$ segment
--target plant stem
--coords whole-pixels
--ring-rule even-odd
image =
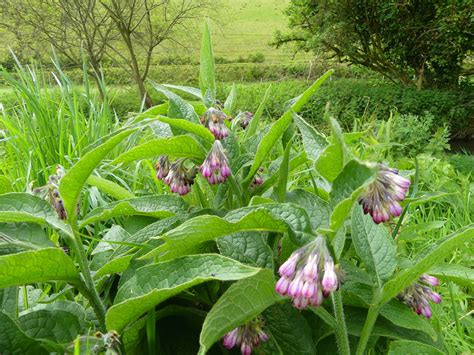
[[[356,352],[356,355],[363,355],[369,339],[372,332],[373,327],[377,319],[380,309],[380,305],[371,305],[369,308],[366,320],[363,327],[361,334]]]
[[[95,312],[99,322],[99,326],[101,331],[106,331],[105,320],[105,308],[100,298],[94,283],[92,279],[86,255],[84,251],[80,237],[77,232],[76,228],[73,227],[72,243],[71,243],[74,250],[77,256],[77,260],[80,269],[82,273],[85,284],[85,289],[82,290],[83,295],[88,299]]]
[[[336,338],[339,354],[344,355],[350,355],[350,348],[348,338],[347,330],[345,322],[343,306],[340,290],[339,292],[335,292],[331,294],[333,305],[336,324],[335,331]]]

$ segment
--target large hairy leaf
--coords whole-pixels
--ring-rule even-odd
[[[82,227],[100,220],[105,220],[116,217],[135,215],[149,216],[159,218],[166,218],[177,214],[186,212],[188,205],[182,198],[174,195],[149,195],[135,198],[117,201],[104,206],[99,207],[90,212],[81,223]]]
[[[317,161],[328,144],[327,139],[312,126],[307,123],[303,118],[295,114],[294,119],[297,126],[301,133],[304,148],[307,154],[308,158],[314,161]]]
[[[0,312],[0,348],[3,354],[35,354],[39,355],[48,354],[46,350],[40,346],[38,342],[25,334],[11,318],[1,311]]]
[[[201,44],[200,65],[199,80],[202,96],[207,107],[211,106],[216,98],[215,66],[211,37],[210,32],[209,24],[206,20],[205,24],[204,31]]]
[[[174,118],[181,118],[195,123],[199,123],[198,115],[196,113],[193,106],[178,95],[169,90],[165,87],[156,83],[152,83],[155,89],[165,95],[169,100],[167,115]]]
[[[10,255],[0,256],[0,288],[37,282],[45,282],[55,280],[63,280],[72,283],[79,283],[80,277],[72,260],[65,253],[62,249],[56,248],[47,248],[39,250],[22,252]]]
[[[200,336],[200,343],[201,347],[199,353],[201,355],[205,354],[215,342],[224,336],[227,332],[251,320],[257,316],[267,308],[282,298],[274,291],[275,282],[273,274],[270,270],[264,269],[254,276],[235,283],[227,290],[215,304],[205,319]]]
[[[256,232],[239,232],[218,239],[217,243],[220,253],[223,255],[239,261],[246,264],[258,267],[264,267],[272,269],[273,267],[273,254],[271,249],[265,241],[263,234]]]
[[[396,248],[392,238],[384,226],[380,224],[375,224],[369,215],[364,215],[361,208],[354,208],[352,214],[352,240],[357,253],[364,263],[367,269],[373,276],[376,283],[381,287],[384,281],[388,279],[393,273],[396,267]]]
[[[137,160],[155,158],[160,155],[167,155],[171,157],[180,158],[184,157],[202,160],[206,157],[206,153],[199,143],[193,138],[189,136],[177,136],[175,137],[154,139],[133,148],[117,157],[113,163],[128,163]]]
[[[119,289],[113,305],[106,314],[107,329],[120,331],[129,323],[135,320],[142,314],[167,299],[195,285],[211,280],[237,280],[255,275],[260,269],[244,265],[234,260],[215,254],[195,255],[183,257],[166,262],[146,266],[138,269],[133,276],[122,285]]]
[[[162,116],[157,117],[157,119],[162,122],[169,124],[170,126],[195,135],[203,139],[209,143],[213,143],[215,139],[213,134],[205,127],[201,124],[191,122],[187,120],[183,119],[170,118]]]
[[[61,178],[59,188],[60,195],[63,200],[66,211],[70,219],[75,220],[76,213],[76,207],[79,195],[86,181],[96,167],[105,157],[112,150],[124,139],[134,132],[134,130],[126,130],[114,135],[106,141],[86,154]]]

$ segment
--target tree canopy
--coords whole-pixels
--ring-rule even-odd
[[[275,45],[280,46],[287,43],[295,44],[297,50],[320,52],[328,52],[342,61],[362,65],[383,74],[393,80],[408,83],[415,81],[418,87],[437,87],[457,85],[462,71],[462,62],[474,47],[474,7],[471,0],[458,0],[454,1],[438,0],[429,1],[417,0],[292,0],[286,12],[289,17],[291,33],[276,33]]]

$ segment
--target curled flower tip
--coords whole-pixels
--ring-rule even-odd
[[[236,121],[239,122],[240,126],[244,129],[246,129],[248,126],[254,115],[253,113],[246,111],[238,114],[236,118]]]
[[[212,107],[211,106],[204,114],[201,118],[201,122],[206,126],[216,139],[223,139],[228,136],[229,132],[227,127],[224,122],[228,118],[226,114],[220,110]]]
[[[170,191],[178,194],[182,196],[185,195],[191,191],[191,187],[194,183],[194,181],[197,171],[194,166],[188,170],[184,167],[184,160],[179,160],[171,164],[167,175],[163,180],[164,183],[170,186]]]
[[[242,354],[251,354],[254,347],[258,346],[259,343],[268,341],[269,337],[262,329],[263,324],[263,320],[259,317],[251,321],[246,324],[234,329],[225,335],[223,339],[223,346],[230,350],[235,347],[240,348]]]
[[[427,274],[423,274],[420,278],[420,282],[421,281],[431,286],[436,287],[434,286],[439,286],[439,280],[435,277]]]
[[[379,170],[378,170],[376,178],[374,182],[370,184],[359,200],[359,202],[362,206],[365,214],[369,213],[376,224],[388,221],[391,216],[397,217],[401,215],[402,208],[398,202],[405,199],[411,181],[399,175],[398,174],[398,170],[387,167],[383,165],[378,165]]]
[[[216,140],[213,145],[212,149],[199,169],[202,175],[207,179],[210,184],[216,184],[225,182],[230,175],[231,175],[231,171],[228,160],[225,154],[224,149],[219,141]]]
[[[432,315],[432,311],[429,302],[440,303],[442,300],[441,296],[437,293],[431,290],[430,286],[434,286],[439,284],[439,282],[436,278],[426,274],[424,274],[418,279],[425,284],[415,283],[407,288],[401,293],[396,297],[400,300],[406,304],[414,310],[418,314],[420,314],[429,319]]]
[[[168,175],[170,166],[168,158],[166,155],[163,155],[159,157],[158,161],[155,165],[156,175],[157,179],[162,180]]]
[[[310,305],[316,307],[321,305],[325,297],[329,296],[331,292],[335,292],[339,285],[333,260],[327,248],[325,240],[322,236],[318,236],[314,241],[299,249],[293,253],[287,261],[280,266],[279,273],[281,277],[276,283],[275,290],[281,295],[290,297],[294,306],[299,309],[304,309]]]
[[[240,328],[235,328],[235,329],[226,334],[223,339],[223,346],[230,350],[231,349],[236,345],[238,337],[239,329]]]

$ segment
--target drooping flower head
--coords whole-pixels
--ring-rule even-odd
[[[429,304],[429,300],[435,303],[439,303],[443,300],[440,295],[432,290],[431,287],[439,285],[439,280],[435,277],[431,276],[427,274],[423,274],[419,279],[419,283],[415,283],[411,286],[407,288],[401,293],[397,296],[399,300],[403,302],[413,309],[417,314],[421,314],[427,318],[430,318],[432,315],[432,311]]]
[[[235,119],[243,129],[246,129],[248,126],[254,115],[253,113],[246,111],[239,113]]]
[[[262,171],[263,173],[263,169],[261,166],[258,171],[255,175],[253,180],[251,186],[254,187],[261,185],[265,182],[264,181],[261,175]]]
[[[170,192],[177,193],[182,196],[190,192],[191,187],[194,183],[194,180],[197,173],[197,168],[193,166],[192,168],[186,169],[184,165],[184,159],[180,159],[175,162],[170,164],[168,174],[164,177],[163,182],[170,186]]]
[[[398,170],[389,168],[383,165],[378,165],[379,170],[375,181],[369,185],[366,192],[360,197],[359,202],[362,206],[365,214],[369,213],[376,224],[390,220],[391,215],[397,217],[401,215],[402,208],[398,202],[404,200],[410,185],[410,180],[403,177],[398,174]]]
[[[212,107],[211,106],[204,114],[201,118],[201,123],[205,125],[210,131],[216,139],[223,139],[228,136],[229,132],[227,127],[224,122],[228,118],[226,114],[220,110]]]
[[[207,179],[210,184],[216,184],[225,182],[230,175],[231,175],[231,171],[228,160],[223,147],[220,141],[216,140],[213,145],[211,150],[201,166],[199,168],[203,176]]]
[[[167,176],[169,172],[169,168],[170,164],[167,155],[163,155],[159,157],[158,161],[155,165],[156,175],[157,179],[162,180]]]
[[[333,260],[326,245],[324,237],[318,236],[315,240],[292,253],[290,257],[279,267],[279,273],[281,277],[276,284],[275,289],[280,294],[291,298],[295,307],[299,309],[304,309],[310,305],[316,307],[320,305],[331,293],[337,290],[339,285]]]
[[[59,193],[59,184],[61,179],[65,174],[65,170],[59,163],[56,167],[56,173],[49,176],[47,184],[41,187],[37,188],[33,190],[33,194],[37,195],[48,201],[51,205],[56,211],[59,218],[63,220],[67,219],[67,213],[62,199]],[[79,203],[76,208],[79,214]]]
[[[259,343],[268,341],[269,337],[262,329],[263,327],[263,321],[260,317],[251,321],[244,325],[234,329],[226,334],[223,339],[223,346],[230,350],[235,347],[239,347],[243,355],[250,355],[254,347],[258,346]]]

